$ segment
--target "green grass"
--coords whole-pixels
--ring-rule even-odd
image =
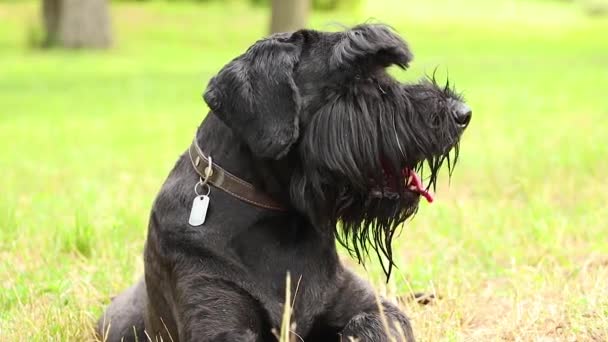
[[[559,340],[608,341],[608,152],[608,19],[586,17],[577,3],[556,1],[457,0],[371,2],[355,13],[317,14],[311,19],[313,28],[336,29],[335,22],[352,24],[372,18],[391,24],[407,38],[417,56],[411,70],[396,73],[401,79],[414,80],[437,67],[442,78],[448,73],[474,109],[473,122],[463,138],[461,160],[450,185],[444,176],[433,205],[423,204],[417,217],[405,226],[398,243],[400,269],[386,287],[378,267],[368,266],[369,276],[383,294],[402,296],[412,291],[435,292],[442,298],[427,307],[404,303],[420,341]],[[39,33],[37,2],[0,2],[0,341],[91,340],[93,323],[111,297],[126,287],[142,274],[141,256],[150,206],[158,189],[180,153],[184,151],[206,111],[201,95],[207,81],[221,66],[265,33],[268,19],[265,9],[234,5],[175,3],[114,3],[112,9],[116,39],[114,49],[104,52],[41,51],[28,48],[28,37]]]

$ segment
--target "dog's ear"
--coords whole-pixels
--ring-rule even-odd
[[[413,56],[406,42],[390,28],[388,26],[377,24],[366,24],[359,25],[350,30],[344,32],[342,39],[334,46],[330,60],[330,68],[333,70],[358,70],[365,69],[372,70],[379,67],[387,67],[394,64],[402,68],[407,68]]]
[[[222,68],[218,75],[212,78],[203,97],[211,110],[240,137],[245,141],[254,153],[260,157],[278,159],[286,154],[299,135],[299,126],[300,96],[293,77],[294,69],[298,62],[301,50],[301,38],[294,34],[277,34],[256,43],[243,54]]]

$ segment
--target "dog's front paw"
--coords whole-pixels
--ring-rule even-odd
[[[378,312],[368,313],[362,313],[353,317],[345,327],[341,334],[341,341],[346,342],[354,341],[361,342],[382,342],[386,341],[413,342],[414,340],[411,324],[405,315],[396,310],[391,310],[385,313],[384,321]],[[387,328],[385,324],[389,324]]]

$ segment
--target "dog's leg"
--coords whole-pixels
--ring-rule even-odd
[[[387,341],[413,342],[414,340],[411,324],[405,314],[394,305],[380,298],[382,309],[381,311],[378,306],[377,300],[372,288],[363,280],[349,271],[345,271],[340,292],[330,316],[330,324],[343,327],[341,334],[341,340],[345,342],[351,339],[362,342],[382,342]]]
[[[230,282],[189,274],[179,278],[174,297],[177,301],[179,342],[197,341],[204,342],[256,342],[267,341],[271,330],[265,319],[266,315],[258,302],[242,289]]]
[[[148,341],[144,331],[144,312],[147,298],[145,284],[142,278],[138,283],[132,286],[114,298],[105,312],[98,320],[96,332],[100,340],[109,342],[120,341]]]

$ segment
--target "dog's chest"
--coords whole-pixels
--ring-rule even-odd
[[[287,291],[287,276],[289,275],[290,290],[289,295],[289,305],[292,309],[291,315],[297,323],[297,332],[305,335],[311,327],[318,316],[322,315],[336,290],[335,280],[339,265],[334,243],[323,242],[313,233],[296,231],[277,233],[262,229],[250,230],[240,238],[232,240],[231,249],[243,267],[248,270],[248,274],[251,279],[247,283],[247,290],[263,305],[269,316],[272,325],[279,326],[283,316]]]

